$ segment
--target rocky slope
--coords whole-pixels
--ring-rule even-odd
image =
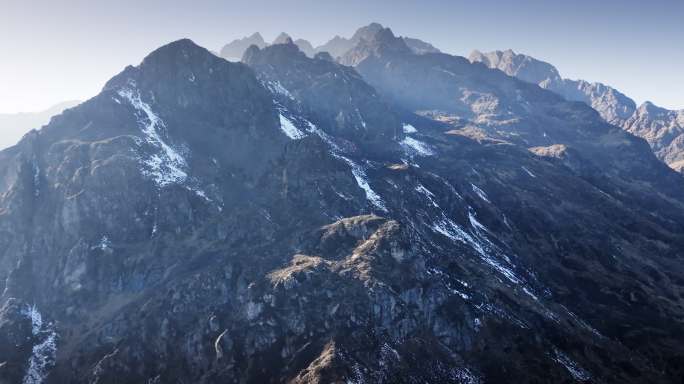
[[[344,57],[354,69],[321,56],[311,59],[290,43],[248,48],[241,63],[230,63],[183,39],[163,47],[110,80],[98,96],[67,112],[0,154],[0,347],[0,380],[45,383],[314,383],[643,382],[666,383],[681,379],[684,272],[681,261],[684,244],[684,180],[654,158],[645,142],[607,124],[588,107],[458,57],[441,54],[418,54],[384,28]]]
[[[676,170],[681,171],[683,165],[684,153],[682,146],[684,139],[684,126],[682,118],[684,111],[672,111],[657,107],[648,101],[637,108],[633,100],[611,87],[600,83],[590,83],[583,80],[574,80],[564,79],[552,65],[529,56],[508,50],[485,53],[473,51],[469,57],[470,61],[482,63],[490,68],[496,68],[509,75],[553,91],[571,101],[581,101],[591,106],[608,122],[621,127],[633,134],[643,138],[650,144],[656,156]]]

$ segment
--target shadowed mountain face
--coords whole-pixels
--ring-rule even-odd
[[[230,63],[183,39],[163,47],[111,79],[98,96],[68,111],[0,154],[0,299],[0,378],[8,382],[85,383],[193,382],[198,383],[394,383],[563,382],[668,383],[682,378],[683,340],[682,311],[684,228],[684,180],[654,158],[645,142],[603,122],[595,110],[462,58],[436,53],[417,54],[387,29],[382,29],[343,55],[343,66],[320,54],[310,59],[291,42],[246,50],[242,63]]]
[[[469,57],[470,61],[482,63],[488,67],[498,69],[509,75],[553,91],[569,100],[584,102],[599,112],[602,118],[610,123],[621,127],[627,131],[646,140],[650,145],[657,157],[676,170],[681,171],[684,166],[684,128],[683,111],[672,111],[657,107],[647,101],[638,108],[633,100],[611,87],[600,83],[590,83],[583,80],[575,80],[563,79],[552,65],[529,56],[507,50],[484,53],[475,50]]]

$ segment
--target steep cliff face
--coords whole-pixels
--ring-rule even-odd
[[[684,112],[664,109],[647,102],[638,107],[633,100],[612,87],[599,83],[590,83],[586,81],[564,79],[552,65],[523,54],[517,54],[510,50],[485,53],[475,51],[469,56],[469,61],[481,63],[490,68],[496,68],[507,74],[550,90],[572,101],[581,101],[595,109],[605,121],[618,126],[633,134],[646,140],[658,158],[677,171],[681,171],[684,157],[682,145],[684,141]]]
[[[684,214],[681,178],[654,159],[644,142],[604,123],[592,109],[462,59],[441,54],[416,54],[386,31],[349,56],[355,70],[322,57],[308,58],[291,43],[248,49],[241,63],[228,63],[185,39],[162,47],[109,81],[100,95],[69,111],[0,154],[0,266],[3,295],[0,300],[0,379],[10,382],[77,383],[182,382],[215,383],[441,382],[445,383],[581,381],[663,384],[682,377],[682,325],[671,320],[682,317]]]

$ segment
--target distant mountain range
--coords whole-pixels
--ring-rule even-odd
[[[342,57],[345,53],[358,44],[361,40],[373,38],[371,37],[383,28],[381,24],[376,23],[372,23],[367,26],[361,28],[356,31],[351,38],[347,38],[336,36],[321,46],[315,47],[308,41],[303,39],[299,39],[293,40],[294,44],[309,57],[313,57],[316,53],[327,52],[334,58]],[[223,47],[220,52],[220,56],[229,60],[235,61],[239,61],[246,49],[253,44],[260,48],[263,48],[268,45],[258,32],[250,36],[230,42]],[[441,51],[430,44],[421,40],[414,38],[402,37],[406,44],[417,54],[430,53],[436,53]],[[283,32],[270,44],[283,44],[288,38],[292,39],[288,34]]]
[[[482,63],[488,67],[498,69],[509,75],[553,91],[572,101],[581,101],[591,106],[608,122],[621,127],[631,133],[645,139],[658,157],[674,169],[680,171],[684,170],[684,110],[676,111],[663,109],[647,101],[638,107],[632,99],[612,87],[599,83],[592,83],[582,80],[571,80],[563,78],[553,65],[523,54],[518,54],[510,50],[484,53],[474,50],[469,57],[470,61]]]
[[[76,106],[80,101],[66,101],[53,106],[43,111],[37,112],[18,113],[12,114],[0,114],[0,150],[17,143],[22,136],[32,129],[37,129],[48,123],[51,117],[60,113],[64,110]]]

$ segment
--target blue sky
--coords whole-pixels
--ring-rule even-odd
[[[467,56],[471,50],[513,49],[550,62],[566,77],[600,81],[618,88],[639,103],[648,100],[667,108],[684,109],[684,0],[593,0],[556,1],[552,0],[514,0],[500,1],[428,0],[417,1],[395,0],[298,1],[140,0],[97,1],[75,0],[0,0],[0,44],[4,52],[0,65],[0,113],[38,110],[64,100],[85,99],[96,94],[107,80],[128,64],[137,64],[150,51],[170,41],[187,37],[210,49],[217,50],[228,41],[259,30],[268,41],[282,31],[320,44],[336,34],[350,36],[357,27],[376,21],[392,28],[396,34],[422,38],[449,53]]]

